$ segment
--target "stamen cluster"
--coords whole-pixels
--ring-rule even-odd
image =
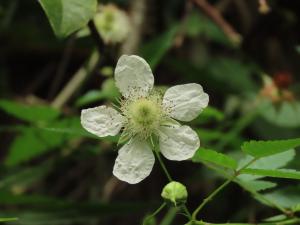
[[[121,101],[121,107],[120,109],[122,113],[126,120],[124,127],[124,131],[125,135],[130,137],[137,136],[142,139],[146,140],[148,138],[153,134],[157,134],[159,127],[163,120],[167,119],[167,114],[166,114],[162,104],[162,97],[158,94],[154,93],[144,97],[145,96],[140,96],[133,98],[132,97]]]

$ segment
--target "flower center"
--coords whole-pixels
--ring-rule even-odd
[[[161,98],[157,96],[150,96],[146,98],[139,98],[133,101],[127,102],[123,108],[123,113],[127,119],[127,123],[125,127],[125,132],[128,132],[130,136],[138,135],[140,138],[147,139],[151,134],[156,132],[159,127],[164,116],[163,110],[161,102]]]
[[[154,124],[159,118],[160,108],[156,103],[150,100],[146,99],[140,99],[131,104],[129,109],[131,114],[132,119],[134,123],[144,126],[150,126]]]

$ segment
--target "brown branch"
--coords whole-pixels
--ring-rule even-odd
[[[87,61],[73,76],[67,84],[52,102],[52,107],[60,109],[61,108],[66,104],[77,90],[84,82],[88,77],[90,75],[98,68],[99,64],[99,53],[95,51],[91,54],[91,55],[89,59]]]
[[[130,37],[126,39],[121,48],[121,54],[135,54],[138,52],[138,48],[141,41],[142,36],[147,13],[146,14],[147,6],[151,4],[149,4],[149,0],[132,0],[131,3],[130,9],[131,13],[130,15],[131,19],[131,26]]]
[[[235,44],[240,44],[242,40],[242,36],[224,19],[218,9],[216,8],[205,0],[190,0],[194,2],[196,6],[197,6],[209,17],[219,26],[227,37]]]
[[[76,36],[74,35],[72,35],[69,40],[68,40],[65,48],[60,62],[56,71],[56,74],[51,84],[48,96],[48,99],[52,99],[56,93],[60,86],[60,85],[64,78],[65,77],[67,68],[69,63],[71,59],[72,52],[76,38]]]

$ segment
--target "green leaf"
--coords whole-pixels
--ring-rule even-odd
[[[162,58],[166,53],[172,46],[176,35],[178,30],[178,25],[174,25],[166,32],[152,40],[145,44],[141,49],[141,54],[149,64],[154,71],[155,68],[159,63]]]
[[[0,179],[0,189],[4,189],[8,190],[13,186],[22,187],[20,188],[25,188],[38,180],[42,179],[50,170],[52,161],[50,160],[49,160],[44,163],[38,165],[34,167],[25,168],[23,167],[17,170],[14,168],[13,172],[10,172],[4,176],[3,175]]]
[[[223,83],[223,89],[229,88],[238,92],[239,93],[249,91],[256,91],[256,85],[254,81],[251,76],[254,70],[256,69],[254,65],[244,63],[236,59],[225,57],[215,57],[217,58],[212,58],[209,62],[207,66],[207,75],[212,77],[217,83]]]
[[[49,121],[54,119],[58,117],[60,113],[59,112],[59,111],[55,109],[48,106],[36,105],[31,105],[33,106],[21,104],[16,102],[2,99],[1,101],[0,99],[0,108],[6,112],[7,113],[19,119],[34,123],[40,121]]]
[[[113,136],[109,136],[101,138],[97,136],[86,131],[82,126],[78,117],[69,117],[71,118],[64,119],[57,121],[51,124],[51,127],[40,127],[39,129],[45,131],[49,133],[53,133],[53,135],[64,135],[65,138],[75,138],[84,137],[91,138],[99,140],[106,140],[112,142],[117,143],[119,138],[119,135]]]
[[[19,219],[17,218],[0,218],[0,222],[4,222],[15,221]]]
[[[85,105],[89,104],[102,100],[107,99],[111,101],[115,101],[119,96],[120,98],[120,93],[115,85],[115,82],[113,78],[109,78],[104,81],[102,85],[101,90],[93,90],[89,91],[81,97],[76,101],[76,106],[80,107]]]
[[[192,159],[193,162],[207,162],[212,163],[216,165],[221,166],[226,168],[235,169],[237,168],[237,162],[232,158],[228,156],[218,152],[212,150],[201,148],[197,150],[197,151]]]
[[[99,90],[90,90],[78,99],[75,104],[78,108],[79,107],[93,103],[101,100],[107,98],[107,95],[101,91]]]
[[[243,169],[241,172],[241,174],[247,174],[263,176],[273,177],[278,178],[295,179],[300,179],[300,172],[295,170],[287,169],[276,169],[272,170],[262,169]]]
[[[194,120],[193,119],[193,123],[197,124],[201,124],[206,123],[212,121],[222,121],[225,117],[224,113],[219,110],[216,108],[209,106],[205,108],[198,117]]]
[[[175,218],[178,213],[178,208],[174,207],[171,207],[167,213],[165,215],[160,224],[161,225],[171,225]]]
[[[151,203],[146,204],[141,202],[135,202],[109,203],[96,201],[76,202],[69,200],[41,195],[16,195],[5,192],[0,192],[0,200],[2,205],[4,204],[18,209],[19,210],[7,213],[1,209],[0,216],[5,217],[11,216],[13,212],[19,217],[22,225],[38,225],[43,224],[43,225],[66,224],[90,224],[91,221],[103,221],[104,217],[123,214],[133,214],[153,206]],[[13,224],[19,224],[18,222]]]
[[[298,206],[300,201],[299,192],[299,188],[292,187],[288,187],[283,189],[274,191],[270,193],[264,194],[263,197],[271,202],[272,202],[281,207],[290,209],[294,211],[297,207]],[[266,203],[267,205],[269,204],[267,203]]]
[[[278,140],[270,141],[253,141],[245,142],[241,147],[244,152],[256,158],[264,157],[287,151],[291,149],[295,148],[300,145],[300,138],[295,138],[297,139]]]
[[[276,187],[277,185],[277,184],[272,182],[260,180],[251,180],[247,181],[239,181],[238,183],[244,187],[248,187],[247,188],[257,192],[266,190],[272,188]]]
[[[26,128],[20,135],[16,137],[9,150],[9,153],[6,158],[5,163],[8,166],[14,166],[18,164],[29,160],[48,151],[49,150],[54,148],[58,146],[63,143],[64,139],[63,135],[58,135],[54,133],[44,131],[30,128]]]
[[[195,222],[190,222],[187,224],[185,225],[253,225],[253,223],[210,223],[202,221],[193,221]],[[254,223],[257,225],[276,225],[293,224],[298,224],[299,220],[298,218],[291,218],[293,219],[289,219],[282,221],[280,221],[280,223],[275,222],[265,223]]]
[[[93,17],[96,12],[97,6],[97,0],[42,0],[38,0],[44,10],[57,37],[65,37],[74,32],[85,26],[88,22]]]
[[[281,221],[287,219],[287,216],[283,214],[278,215],[274,216],[264,219],[264,221],[269,222],[274,222]]]
[[[29,160],[35,157],[57,148],[63,144],[67,141],[74,138],[83,137],[95,137],[84,130],[80,124],[79,118],[75,117],[71,117],[69,118],[63,119],[51,122],[51,128],[47,127],[25,127],[19,136],[17,136],[11,146],[5,162],[9,166],[14,166],[18,164]]]
[[[232,43],[230,41],[221,29],[212,21],[207,17],[197,11],[194,11],[187,17],[184,25],[185,25],[183,29],[186,34],[191,37],[197,37],[201,35],[209,39],[218,43],[223,44],[229,47],[233,47]]]
[[[290,161],[294,159],[295,155],[295,150],[291,149],[293,150],[291,150],[273,155],[266,157],[261,158],[257,160],[248,167],[246,168],[259,169],[278,169],[283,167],[287,165]],[[261,176],[256,176],[244,174],[239,176],[238,179],[244,181],[248,181],[257,179],[263,177]],[[247,156],[247,157],[239,162],[239,168],[243,167],[245,165],[254,159],[252,156]]]
[[[211,141],[217,141],[221,139],[224,135],[225,134],[221,132],[216,130],[202,129],[198,129],[196,130],[198,134],[201,138],[201,141],[204,141],[205,143]]]
[[[278,126],[290,128],[299,127],[300,125],[300,102],[292,101],[294,102],[284,102],[279,105],[275,105],[270,101],[263,101],[261,106],[262,110],[260,110],[261,116],[269,122]]]

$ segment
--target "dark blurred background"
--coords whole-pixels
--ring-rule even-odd
[[[131,0],[101,1],[101,4],[114,3],[133,20],[138,15],[142,16],[142,26],[130,25],[132,29],[124,41],[117,44],[103,44],[99,62],[67,100],[57,107],[53,104],[77,71],[84,66],[97,47],[96,40],[91,36],[79,38],[74,34],[64,39],[56,38],[42,9],[37,0],[1,0],[0,5],[0,105],[1,158],[0,173],[0,216],[19,217],[19,221],[11,224],[111,224],[140,224],[143,217],[154,210],[161,202],[160,193],[163,186],[167,181],[158,164],[146,180],[136,185],[128,185],[112,178],[112,169],[117,151],[116,139],[95,139],[84,132],[79,125],[80,109],[114,101],[118,94],[112,82],[112,72],[121,53],[134,53],[143,56],[152,66],[156,84],[162,87],[191,82],[200,83],[210,96],[210,108],[190,125],[196,128],[203,145],[240,158],[240,145],[244,140],[290,138],[299,136],[300,118],[299,88],[300,58],[300,1],[268,0],[269,10],[264,10],[257,0],[226,0],[206,1],[206,3],[221,15],[223,24],[216,21],[207,7],[197,5],[197,1],[169,0]],[[276,210],[265,206],[236,184],[232,184],[203,210],[201,216],[205,221],[220,222],[255,222],[276,214]],[[171,174],[187,186],[190,194],[187,206],[193,210],[223,179],[202,165],[189,162],[166,162]],[[185,218],[176,214],[176,209],[170,208],[160,214],[152,224],[184,224]],[[300,200],[298,184],[282,180],[278,186],[284,188],[293,185],[294,189],[288,193]],[[45,107],[45,115],[35,116],[36,105]],[[138,35],[138,40],[130,50],[123,47]],[[289,164],[294,168],[300,168],[299,157]],[[50,110],[51,106],[57,109]]]

